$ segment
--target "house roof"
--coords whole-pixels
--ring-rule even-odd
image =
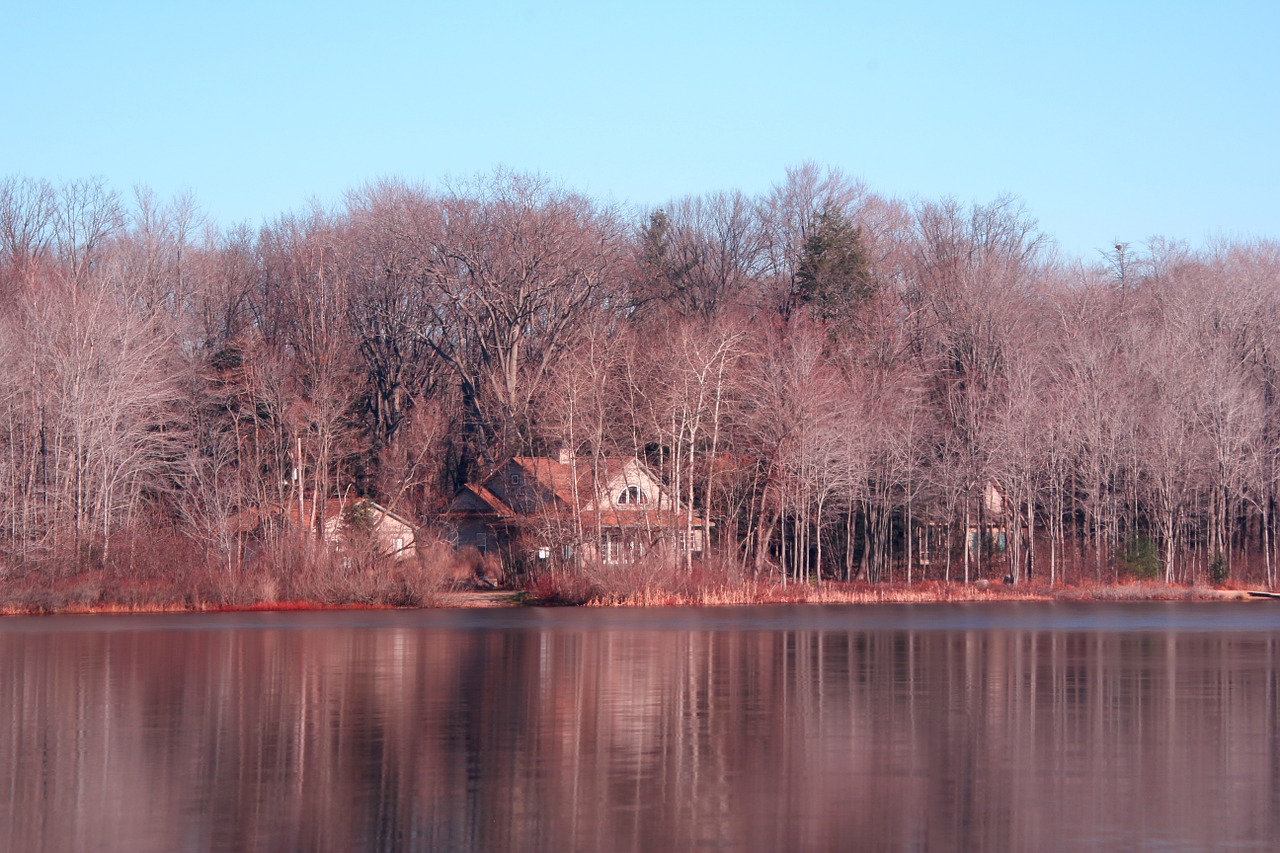
[[[689,521],[686,514],[663,488],[661,482],[637,459],[629,457],[584,457],[561,461],[555,458],[519,456],[500,466],[481,483],[468,483],[455,499],[454,512],[462,515],[479,514],[496,516],[500,519],[517,519],[528,517],[514,509],[484,484],[491,483],[512,465],[517,466],[530,481],[554,496],[555,511],[572,512],[576,509],[583,527],[626,527],[683,528]],[[609,501],[601,507],[600,502],[606,491],[626,484],[649,486],[664,491],[657,501],[618,506]],[[705,519],[695,513],[691,522],[694,528],[706,527]]]
[[[589,477],[589,471],[584,472],[575,458],[572,465],[564,463],[549,457],[514,457],[511,462],[520,467],[538,483],[548,490],[568,508],[578,505],[581,500],[594,494]]]
[[[638,459],[625,457],[575,457],[566,463],[550,457],[515,457],[511,460],[557,497],[567,508],[588,505],[594,502],[604,488],[614,481],[625,476],[629,466],[638,466],[644,470]],[[657,482],[657,478],[650,475],[650,479]]]
[[[469,483],[464,486],[464,491],[472,494],[495,513],[500,516],[505,517],[514,516],[514,512],[511,508],[484,485],[479,483]]]
[[[411,520],[368,498],[356,499],[355,503],[364,503],[380,515],[400,523],[412,529],[416,529],[417,525]]]
[[[410,528],[416,528],[415,524],[411,521],[368,498],[353,497],[335,498],[325,500],[316,515],[321,525],[332,519],[341,517],[346,511],[355,506],[363,504],[379,515],[398,522]],[[280,507],[280,512],[290,524],[306,528],[310,523],[314,502],[306,502],[300,513],[297,501],[288,501]]]

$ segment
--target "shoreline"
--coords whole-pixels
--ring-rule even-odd
[[[58,608],[0,606],[0,616],[76,615],[343,611],[347,610],[484,609],[515,607],[696,607],[763,606],[783,604],[911,604],[1019,601],[1064,602],[1219,601],[1258,601],[1280,598],[1280,594],[1259,590],[1173,585],[1151,582],[1075,586],[1041,587],[923,583],[910,586],[877,586],[866,584],[839,584],[832,582],[821,586],[789,585],[750,586],[700,589],[691,591],[643,590],[599,595],[582,602],[541,600],[522,590],[488,590],[472,589],[441,591],[432,602],[413,607],[374,602],[332,603],[309,600],[260,601],[246,604],[81,602]]]

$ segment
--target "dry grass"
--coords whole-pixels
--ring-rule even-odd
[[[1115,601],[1146,601],[1227,600],[1248,599],[1248,594],[1241,591],[1221,589],[1201,586],[1187,586],[1150,580],[1136,580],[1117,584],[1095,583],[1057,588],[1054,597],[1061,600]]]
[[[87,565],[81,560],[52,558],[0,569],[0,614],[163,612],[265,609],[319,609],[357,607],[440,607],[458,569],[452,551],[431,550],[407,560],[375,559],[366,554],[344,554],[307,538],[291,537],[265,543],[252,558],[235,567],[203,559],[190,542],[175,538],[143,537],[122,543],[110,559]]]
[[[1248,598],[1245,592],[1173,585],[1152,581],[1047,587],[1041,584],[1003,585],[981,581],[970,584],[929,581],[908,585],[828,582],[819,585],[790,583],[785,586],[773,579],[752,579],[731,580],[721,575],[675,572],[640,583],[603,585],[590,573],[542,577],[525,590],[531,604],[579,604],[589,606],[734,606],[807,603],[822,604],[915,603],[975,601],[1095,601],[1216,600]]]
[[[1248,598],[1244,591],[1170,585],[1157,581],[1060,585],[924,582],[909,585],[829,582],[780,584],[775,578],[743,577],[735,566],[702,564],[692,572],[671,565],[651,564],[626,572],[613,567],[544,573],[527,579],[521,590],[484,596],[457,594],[496,570],[478,556],[435,547],[408,561],[381,560],[338,552],[305,538],[264,543],[253,558],[236,568],[192,558],[191,542],[152,536],[121,544],[110,561],[88,566],[76,559],[29,563],[0,571],[0,614],[154,612],[412,607],[473,607],[516,603],[601,606],[715,606],[800,603],[837,604],[908,602],[1066,600],[1077,601],[1211,600]]]
[[[687,585],[683,588],[667,589],[649,587],[624,595],[597,595],[588,603],[599,606],[713,606],[810,603],[819,604],[859,604],[870,603],[1011,600],[1045,600],[1050,597],[1036,589],[955,584],[948,585],[934,582],[907,585],[881,585],[862,583],[826,582],[820,585],[791,583],[785,586],[777,582],[748,579],[735,583],[729,582]]]

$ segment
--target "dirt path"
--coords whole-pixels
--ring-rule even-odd
[[[519,605],[518,593],[510,591],[500,590],[496,591],[461,591],[444,593],[441,604],[446,607],[475,608],[508,607]]]

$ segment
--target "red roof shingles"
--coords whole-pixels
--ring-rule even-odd
[[[628,465],[640,465],[637,460],[619,457],[575,458],[569,464],[549,457],[515,457],[511,460],[537,483],[554,495],[567,511],[581,506],[580,515],[583,526],[679,528],[691,523],[683,509],[672,509],[668,500],[661,500],[658,504],[646,503],[590,509],[606,498],[607,488],[618,481],[627,482]],[[703,519],[695,513],[690,521],[694,528],[703,526]]]
[[[472,493],[483,503],[501,517],[510,517],[515,515],[514,511],[483,484],[466,484],[464,489]]]
[[[539,484],[556,496],[564,504],[565,508],[584,507],[598,502],[606,488],[611,482],[623,476],[628,464],[635,461],[618,457],[574,458],[572,462],[566,463],[547,457],[515,457],[512,461],[519,466]]]

